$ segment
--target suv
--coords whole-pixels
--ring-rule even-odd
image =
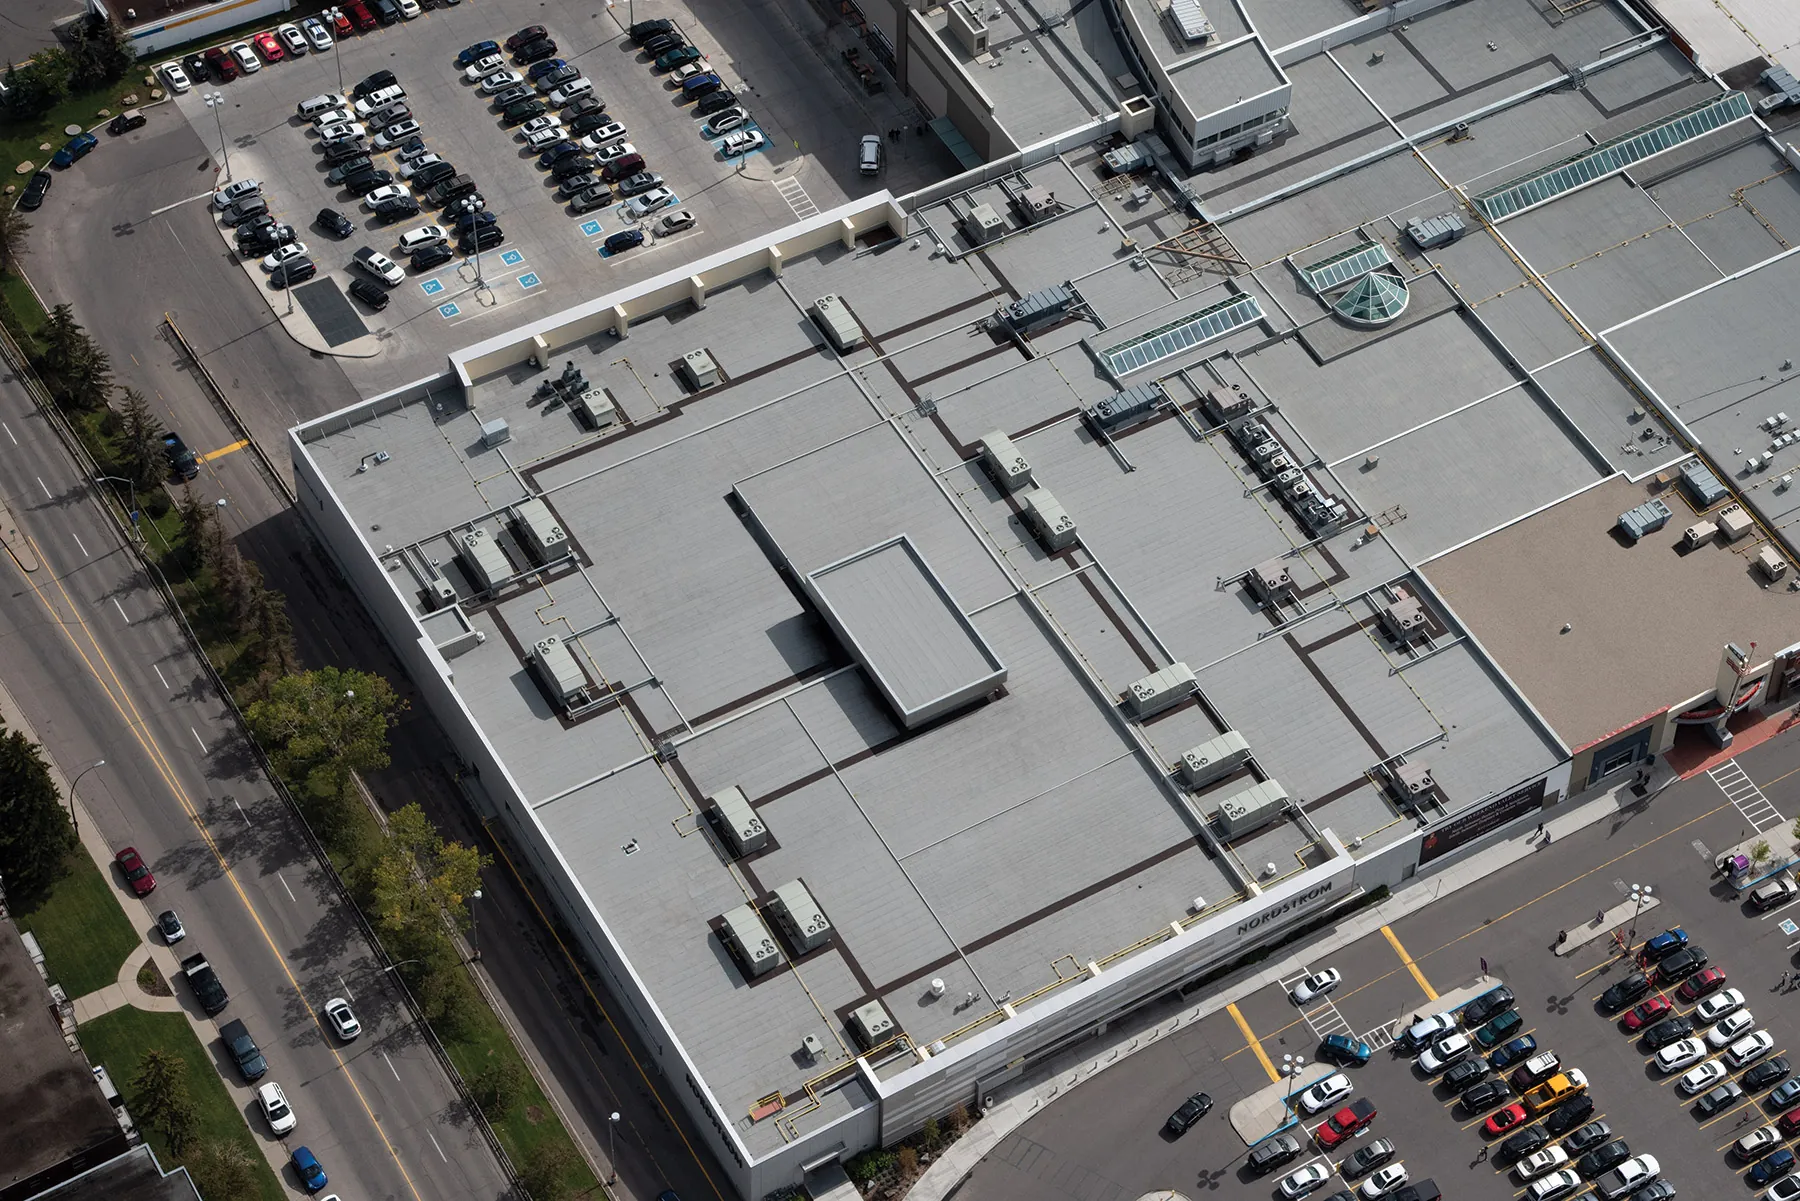
[[[1508,1009],[1500,1013],[1487,1023],[1475,1031],[1474,1039],[1484,1049],[1489,1049],[1514,1035],[1523,1025],[1523,1019],[1516,1010]]]
[[[1516,1004],[1515,996],[1510,988],[1502,985],[1482,994],[1470,1001],[1462,1008],[1461,1015],[1465,1028],[1473,1029],[1482,1025],[1503,1012],[1513,1009]]]
[[[1296,1158],[1300,1153],[1300,1145],[1293,1136],[1282,1134],[1268,1138],[1249,1153],[1246,1164],[1254,1174],[1260,1176]]]
[[[1800,885],[1784,874],[1759,886],[1750,893],[1748,898],[1752,907],[1759,911],[1766,911],[1784,903],[1800,893]]]
[[[369,279],[358,278],[351,281],[347,289],[350,294],[377,312],[386,307],[390,298],[385,288]]]
[[[1317,1052],[1319,1058],[1342,1065],[1359,1065],[1366,1064],[1372,1056],[1372,1049],[1367,1043],[1344,1034],[1332,1034],[1322,1040]]]
[[[202,954],[197,953],[182,960],[181,966],[205,1013],[210,1016],[221,1012],[228,1004],[228,996],[216,974]]]
[[[1643,1036],[1645,1044],[1652,1051],[1660,1050],[1673,1043],[1689,1037],[1696,1031],[1693,1021],[1685,1015],[1678,1015],[1658,1023],[1650,1028]]]
[[[1662,959],[1657,969],[1660,979],[1665,985],[1688,977],[1706,966],[1709,960],[1705,951],[1697,946],[1685,946]]]
[[[1545,1121],[1544,1125],[1551,1135],[1560,1137],[1587,1121],[1594,1111],[1594,1102],[1590,1096],[1584,1093],[1566,1102],[1555,1110]]]
[[[1347,1180],[1372,1170],[1391,1159],[1397,1150],[1390,1140],[1378,1139],[1348,1156],[1341,1162],[1340,1167]]]
[[[1628,1144],[1622,1139],[1614,1139],[1580,1157],[1576,1165],[1577,1170],[1583,1177],[1591,1179],[1623,1163],[1631,1154]]]
[[[293,1131],[298,1122],[279,1083],[271,1082],[260,1086],[257,1092],[258,1102],[273,1134],[283,1136]]]
[[[233,1020],[220,1027],[220,1034],[231,1053],[245,1081],[254,1081],[267,1073],[267,1063],[257,1044],[241,1020]]]
[[[178,434],[171,432],[165,434],[162,441],[165,455],[173,472],[186,481],[197,477],[199,470],[197,457]]]
[[[1641,999],[1650,991],[1651,983],[1647,975],[1642,972],[1635,972],[1610,987],[1602,994],[1601,1005],[1610,1012],[1616,1012]]]
[[[1667,930],[1647,940],[1642,947],[1643,956],[1650,962],[1659,962],[1688,944],[1688,936],[1684,929],[1676,927]]]
[[[1212,1108],[1213,1101],[1206,1092],[1198,1092],[1189,1098],[1167,1118],[1164,1129],[1170,1134],[1176,1136],[1182,1135]]]
[[[1537,1045],[1535,1037],[1531,1035],[1523,1035],[1512,1040],[1487,1057],[1490,1065],[1495,1071],[1501,1071],[1535,1052]]]

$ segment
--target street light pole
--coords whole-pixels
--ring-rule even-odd
[[[1630,896],[1634,903],[1634,911],[1630,930],[1627,936],[1627,947],[1635,940],[1635,932],[1636,922],[1645,902],[1652,896],[1652,886],[1635,884],[1630,885]]]
[[[471,949],[470,963],[481,961],[481,951],[479,946],[478,935],[477,906],[471,903],[469,910],[471,921],[470,941]],[[471,902],[476,902],[482,899],[483,894],[481,889],[477,888],[470,895]]]
[[[231,170],[228,149],[223,131],[221,109],[225,99],[221,92],[207,93],[203,98],[206,106],[214,112],[221,145],[221,150],[227,181],[231,180]]]
[[[609,1176],[607,1181],[609,1185],[616,1184],[617,1180],[615,1148],[615,1134],[616,1126],[621,1118],[620,1112],[614,1111],[609,1114],[608,1132],[609,1136]]]
[[[105,766],[106,760],[101,758],[79,772],[69,786],[69,807],[72,826],[78,834],[79,829],[76,808],[77,801],[76,790],[80,781],[85,775],[99,767]]]
[[[322,19],[330,24],[330,31],[334,41],[332,47],[337,68],[338,82],[338,93],[341,98],[344,91],[342,68],[341,48],[336,43],[337,18],[342,15],[342,9],[335,6],[325,8],[321,14]]]

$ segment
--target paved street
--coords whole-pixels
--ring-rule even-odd
[[[1746,821],[1713,780],[1704,774],[1661,793],[1651,804],[1572,835],[1348,947],[1304,956],[1307,968],[1337,967],[1346,979],[1328,1003],[1302,1015],[1278,987],[1265,987],[1230,1010],[1215,1013],[1069,1091],[997,1145],[957,1190],[958,1201],[1125,1201],[1161,1188],[1196,1196],[1230,1186],[1268,1195],[1281,1175],[1307,1161],[1307,1155],[1260,1179],[1245,1168],[1246,1142],[1233,1132],[1227,1115],[1234,1102],[1272,1085],[1285,1054],[1314,1059],[1320,1033],[1348,1032],[1379,1041],[1387,1024],[1435,1009],[1433,999],[1476,983],[1485,957],[1490,975],[1513,987],[1526,1032],[1588,1075],[1599,1118],[1637,1151],[1657,1154],[1665,1176],[1685,1193],[1743,1189],[1741,1164],[1727,1150],[1736,1137],[1776,1117],[1751,1100],[1705,1119],[1648,1060],[1652,1055],[1596,1006],[1601,991],[1630,971],[1601,937],[1563,958],[1550,953],[1559,933],[1621,904],[1622,886],[1650,884],[1663,902],[1639,924],[1637,942],[1670,925],[1681,925],[1746,994],[1749,1008],[1776,1039],[1773,1054],[1800,1059],[1800,1000],[1773,991],[1782,971],[1797,965],[1777,924],[1787,914],[1753,915],[1710,875],[1707,853],[1746,837]],[[1414,1180],[1430,1175],[1448,1192],[1501,1199],[1521,1191],[1497,1152],[1482,1159],[1481,1113],[1464,1114],[1445,1090],[1418,1076],[1410,1059],[1380,1049],[1367,1067],[1350,1070],[1359,1095],[1373,1098],[1380,1112],[1371,1136],[1393,1139]],[[1784,735],[1741,756],[1741,765],[1790,822],[1800,796],[1800,740]],[[1188,1094],[1203,1088],[1217,1108],[1183,1139],[1165,1136],[1161,1122]],[[1328,1180],[1320,1197],[1346,1184]]]

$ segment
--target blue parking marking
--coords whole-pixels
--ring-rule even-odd
[[[598,220],[586,220],[579,227],[581,232],[584,236],[591,237],[599,235],[602,231],[602,223]]]
[[[536,287],[541,285],[541,281],[538,275],[534,272],[529,272],[519,276],[517,281],[520,286],[525,289]]]
[[[444,290],[444,285],[439,279],[429,279],[421,283],[420,286],[426,295],[434,295]]]
[[[500,257],[503,264],[510,266],[517,266],[523,262],[523,253],[517,250],[509,250],[502,252]]]
[[[457,316],[460,312],[459,306],[453,302],[448,302],[439,306],[438,310],[441,316],[447,319]]]

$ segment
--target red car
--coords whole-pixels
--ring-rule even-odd
[[[286,57],[286,52],[272,33],[266,31],[254,35],[251,40],[252,44],[264,60],[271,63],[280,61]]]
[[[533,41],[547,36],[547,29],[541,25],[534,25],[522,29],[507,39],[504,44],[506,51],[512,52]]]
[[[346,11],[359,32],[365,32],[376,28],[378,23],[376,19],[362,0],[352,0],[346,7]]]
[[[341,39],[347,37],[352,33],[354,28],[350,19],[342,10],[333,9],[332,23],[334,36]]]
[[[1527,1112],[1523,1104],[1513,1103],[1493,1113],[1484,1123],[1483,1130],[1489,1136],[1497,1136],[1525,1121],[1527,1117]]]
[[[115,860],[136,895],[140,897],[147,896],[156,888],[155,878],[134,847],[128,847],[115,854]]]
[[[1679,987],[1679,995],[1684,1001],[1692,1002],[1722,986],[1726,981],[1726,971],[1720,967],[1710,967],[1691,977]]]
[[[1642,1003],[1626,1014],[1622,1021],[1623,1027],[1628,1031],[1636,1032],[1646,1028],[1658,1021],[1672,1010],[1672,1002],[1664,995],[1659,994]]]

